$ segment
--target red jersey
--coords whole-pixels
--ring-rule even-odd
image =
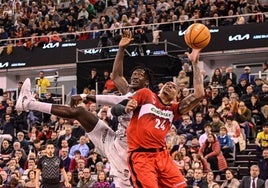
[[[166,136],[170,129],[172,125],[173,120],[179,118],[178,109],[179,106],[178,103],[173,103],[169,105],[164,105],[158,96],[150,90],[146,88],[140,90],[132,97],[138,102],[138,107],[133,111],[133,115],[127,129],[127,137],[129,152],[141,147],[144,148],[162,148],[166,146],[165,140]]]

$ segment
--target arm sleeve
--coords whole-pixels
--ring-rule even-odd
[[[126,99],[120,102],[120,103],[115,105],[111,108],[111,112],[113,116],[119,116],[127,113],[125,111],[126,104],[127,106],[128,99]]]
[[[118,96],[116,95],[96,95],[96,102],[101,105],[114,105],[119,103],[125,99],[126,99],[131,96],[129,95]]]

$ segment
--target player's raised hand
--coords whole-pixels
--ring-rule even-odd
[[[119,44],[119,47],[126,47],[134,40],[132,36],[132,32],[128,29],[124,30],[123,31],[122,37]]]
[[[191,61],[193,63],[198,63],[201,49],[192,49],[192,52],[191,53],[187,52],[185,53],[188,57],[189,61]]]

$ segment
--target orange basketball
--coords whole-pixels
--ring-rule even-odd
[[[184,39],[186,43],[190,48],[197,49],[202,49],[206,47],[209,43],[211,38],[211,35],[209,30],[204,24],[198,23],[193,23],[195,24],[190,25],[185,32]]]

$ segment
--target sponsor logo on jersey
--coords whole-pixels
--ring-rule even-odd
[[[166,119],[170,119],[169,120],[171,123],[174,117],[173,111],[169,110],[165,110],[158,108],[155,106],[151,104],[145,104],[143,105],[142,105],[139,116],[139,118],[144,115],[150,113],[156,115],[158,117]]]
[[[108,129],[105,129],[102,137],[102,142],[105,143],[107,141],[105,141],[108,133]]]

